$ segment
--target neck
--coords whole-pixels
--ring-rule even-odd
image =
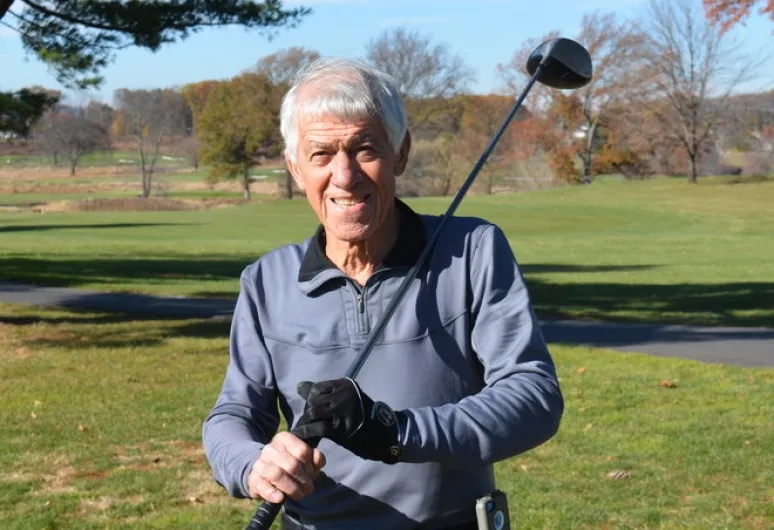
[[[359,284],[363,286],[387,255],[397,241],[399,231],[397,213],[394,207],[390,211],[387,218],[380,228],[368,240],[353,242],[342,241],[326,238],[326,244],[325,253],[334,265]]]

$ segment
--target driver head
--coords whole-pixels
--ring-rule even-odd
[[[591,58],[589,52],[580,44],[572,40],[564,38],[556,38],[543,43],[534,50],[530,55],[527,62],[527,70],[530,75],[534,74],[540,64],[545,63],[537,80],[541,83],[553,88],[566,89],[573,89],[582,87],[591,81],[593,75]]]

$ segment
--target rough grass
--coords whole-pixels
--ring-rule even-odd
[[[133,320],[119,315],[0,305],[0,484],[0,518],[3,529],[115,529],[244,528],[256,506],[254,502],[233,500],[212,481],[200,444],[200,425],[217,396],[227,360],[228,322],[189,320]],[[567,405],[559,435],[539,449],[497,464],[498,485],[509,494],[514,529],[661,529],[684,528],[765,529],[774,526],[774,431],[770,428],[774,407],[774,370],[737,368],[598,350],[552,345]]]

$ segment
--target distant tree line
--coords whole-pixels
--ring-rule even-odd
[[[742,54],[725,32],[730,21],[719,15],[717,3],[706,2],[707,12],[695,9],[689,1],[651,0],[647,16],[641,20],[618,20],[614,14],[587,13],[575,38],[589,49],[594,60],[594,79],[586,88],[566,92],[537,86],[476,181],[480,192],[492,193],[504,177],[552,178],[574,183],[592,183],[596,175],[615,173],[634,179],[656,174],[685,174],[694,183],[701,174],[736,171],[721,164],[721,153],[732,149],[749,153],[754,172],[769,173],[774,167],[774,91],[741,95],[733,92],[756,73],[756,59]],[[113,106],[94,101],[78,108],[63,104],[60,94],[38,87],[0,94],[0,131],[11,137],[32,137],[56,161],[67,160],[73,174],[84,153],[108,148],[113,137],[132,138],[140,159],[141,196],[151,196],[158,159],[171,138],[183,138],[192,167],[206,166],[209,180],[239,179],[246,198],[250,198],[251,169],[283,154],[277,121],[281,99],[297,71],[320,56],[317,51],[292,47],[259,59],[254,66],[227,81],[206,80],[175,88],[115,91]],[[408,104],[414,156],[399,184],[401,194],[448,194],[454,192],[503,120],[526,80],[524,66],[528,53],[543,40],[557,36],[556,32],[526,42],[497,70],[504,87],[499,94],[475,95],[468,91],[476,73],[445,44],[434,44],[430,37],[403,27],[384,32],[365,45],[364,60],[394,75]],[[293,196],[292,178],[286,177],[285,196]]]

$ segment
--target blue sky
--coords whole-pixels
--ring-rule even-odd
[[[614,12],[621,18],[632,18],[644,13],[647,0],[306,0],[285,1],[287,6],[301,4],[314,9],[296,29],[282,30],[271,42],[258,33],[236,28],[207,29],[186,40],[166,46],[156,53],[135,49],[120,50],[114,63],[102,72],[107,80],[98,92],[80,95],[76,99],[95,98],[111,103],[114,90],[121,88],[132,89],[170,87],[207,79],[227,79],[250,67],[261,57],[290,46],[301,46],[328,55],[363,56],[365,44],[386,29],[398,26],[408,26],[430,37],[434,43],[445,43],[476,72],[477,82],[471,87],[474,92],[486,93],[498,90],[502,84],[496,72],[497,63],[506,63],[525,40],[542,36],[553,29],[570,38],[577,34],[582,16],[591,11]],[[17,34],[0,25],[0,90],[13,90],[34,84],[62,89],[44,65],[24,53]],[[756,14],[745,26],[734,30],[730,36],[739,40],[746,49],[761,51],[770,58],[774,57],[774,23]],[[770,59],[755,82],[744,87],[746,92],[774,88],[774,59]]]

